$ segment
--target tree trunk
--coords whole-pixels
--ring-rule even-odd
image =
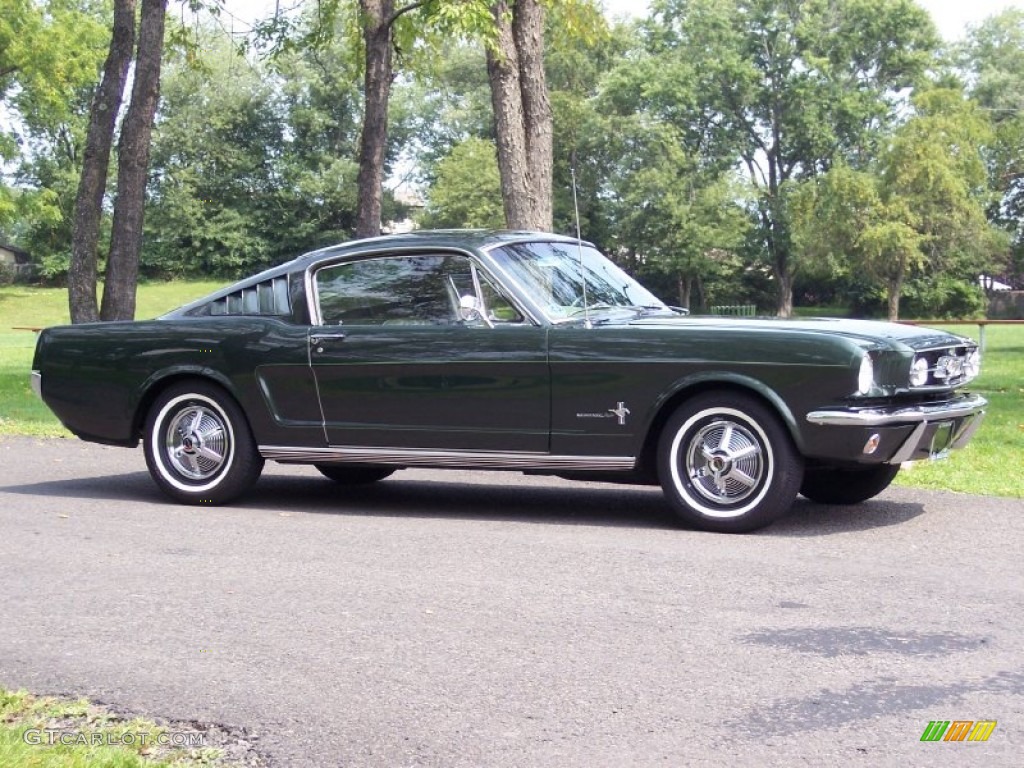
[[[388,108],[393,75],[392,46],[391,35],[394,7],[393,0],[360,0],[360,7],[363,18],[363,36],[366,49],[364,82],[365,90],[365,106],[363,120],[357,181],[358,199],[357,205],[356,236],[361,238],[377,236],[381,233],[382,193],[388,126]]]
[[[546,80],[543,57],[544,51],[545,9],[539,0],[517,0],[512,25],[513,35],[518,54],[519,82],[524,123],[528,192],[532,217],[529,227],[549,232],[553,228],[552,195],[553,153],[553,120]]]
[[[159,100],[161,63],[167,0],[143,0],[131,104],[123,122],[118,150],[118,177],[111,238],[100,316],[101,320],[129,320],[134,319],[139,260],[142,246],[145,199],[153,123]]]
[[[679,306],[688,309],[690,308],[692,285],[692,278],[686,277],[681,273],[677,275],[677,289]]]
[[[784,318],[788,318],[792,316],[793,312],[793,294],[794,276],[784,269],[785,263],[780,270],[777,264],[774,272],[777,282],[777,305],[776,312],[777,316]]]
[[[98,319],[96,292],[98,239],[110,154],[116,122],[133,53],[135,30],[135,0],[115,0],[112,36],[100,83],[90,109],[90,117],[82,168],[75,204],[72,240],[72,251],[68,282],[70,318],[73,323],[90,322]]]
[[[533,214],[529,189],[525,122],[520,85],[519,56],[509,17],[509,9],[506,0],[500,0],[491,7],[497,28],[497,38],[494,45],[487,48],[487,65],[495,124],[496,141],[500,180],[506,224],[511,229],[530,229],[533,221]]]
[[[901,297],[902,287],[902,278],[890,278],[887,282],[887,308],[888,320],[892,322],[898,321],[899,317],[899,305]]]

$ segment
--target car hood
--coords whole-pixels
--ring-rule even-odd
[[[684,317],[654,317],[635,319],[629,324],[640,327],[672,327],[682,329],[690,328],[736,330],[758,333],[789,333],[840,336],[871,345],[882,344],[887,346],[904,345],[916,350],[973,342],[960,336],[936,329],[878,321],[823,318],[803,319],[739,318],[712,316],[688,316]]]

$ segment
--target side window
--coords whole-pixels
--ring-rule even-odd
[[[467,322],[461,305],[463,297],[469,296],[481,301],[491,322],[522,322],[522,316],[483,275],[477,272],[468,258],[457,254],[427,254],[377,257],[325,267],[316,273],[315,282],[322,323],[328,325],[445,325]],[[478,278],[483,297],[478,297],[475,287]]]
[[[430,325],[454,323],[459,318],[446,277],[448,271],[447,262],[457,257],[441,254],[381,257],[335,265],[319,270],[316,275],[316,288],[322,322],[329,325],[344,324],[379,325]]]

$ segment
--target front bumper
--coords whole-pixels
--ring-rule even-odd
[[[807,414],[807,422],[824,427],[839,428],[843,438],[840,442],[849,448],[863,441],[865,447],[872,441],[880,447],[869,453],[863,448],[858,455],[845,457],[852,460],[889,463],[893,464],[923,459],[944,457],[951,450],[962,448],[970,441],[984,417],[987,400],[977,395],[965,394],[944,403],[924,404],[909,407],[879,408],[820,409]]]

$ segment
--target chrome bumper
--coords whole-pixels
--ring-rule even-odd
[[[813,411],[807,414],[807,421],[815,424],[839,426],[870,426],[903,425],[932,422],[983,414],[988,402],[983,397],[976,395],[967,395],[955,402],[895,409],[823,410]]]
[[[893,409],[833,410],[820,410],[809,413],[807,419],[811,424],[867,428],[878,427],[915,427],[885,463],[896,464],[926,458],[942,458],[951,450],[962,448],[968,443],[982,422],[988,401],[977,395],[965,395],[952,402]],[[943,431],[943,438],[940,442],[933,436],[937,430]]]
[[[41,371],[33,370],[30,375],[30,384],[32,390],[37,397],[41,399]]]

